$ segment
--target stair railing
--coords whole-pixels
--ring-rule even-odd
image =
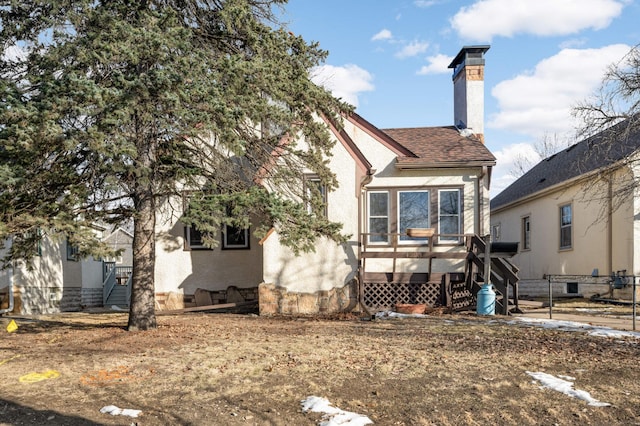
[[[115,262],[103,262],[103,305],[106,304],[109,296],[112,292],[115,287],[116,283],[116,269]]]
[[[133,273],[129,274],[126,284],[127,304],[129,307],[130,303],[131,296],[132,280],[132,274]]]
[[[493,284],[498,294],[496,300],[497,306],[502,311],[501,313],[507,315],[509,310],[508,306],[509,300],[509,285],[513,290],[513,299],[517,310],[518,308],[518,275],[519,269],[505,257],[490,255],[491,269],[489,282]],[[486,244],[484,240],[475,234],[467,242],[468,253],[466,273],[467,273],[467,288],[475,298],[480,288],[479,280],[484,280]]]

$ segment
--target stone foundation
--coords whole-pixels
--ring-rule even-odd
[[[82,309],[82,300],[81,289],[77,287],[67,288],[62,289],[58,287],[22,287],[20,286],[14,289],[14,306],[13,313],[27,315],[79,311]],[[103,303],[100,299],[100,305]]]
[[[183,309],[189,307],[195,306],[192,300],[190,300],[188,295],[183,295],[182,293],[174,292],[159,292],[155,294],[155,304],[157,310],[166,310]]]
[[[81,295],[81,304],[83,308],[98,307],[103,307],[103,288],[87,288],[82,290]]]
[[[155,293],[156,307],[159,310],[171,310],[188,308],[197,306],[195,295],[191,295],[174,292],[168,292],[164,293]],[[226,290],[212,291],[208,291],[212,305],[219,304],[232,303],[237,301],[235,295],[239,294],[245,301],[254,301],[258,300],[258,287],[239,288],[237,287],[230,287]]]
[[[211,298],[212,304],[217,304],[232,303],[240,301],[254,301],[258,300],[258,287],[240,288],[234,286],[226,289],[227,290],[208,291]]]
[[[322,314],[344,312],[348,312],[357,306],[357,280],[353,280],[346,285],[340,288],[336,288],[326,291],[319,291],[315,293],[304,293],[290,292],[286,289],[272,284],[263,283],[259,285],[259,309],[260,315],[293,314]]]

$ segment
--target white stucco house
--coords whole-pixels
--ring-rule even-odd
[[[491,221],[493,241],[519,241],[518,253],[512,259],[520,270],[520,294],[534,296],[547,295],[550,281],[556,295],[580,295],[587,297],[598,295],[617,298],[630,298],[631,280],[640,274],[640,197],[635,183],[640,176],[638,166],[640,143],[640,130],[637,117],[633,117],[573,145],[543,160],[491,200]]]
[[[484,55],[490,46],[469,46],[463,48],[450,65],[453,70],[454,113],[450,125],[431,127],[380,129],[356,113],[344,117],[341,130],[327,122],[332,137],[337,140],[328,164],[339,181],[339,189],[326,194],[326,213],[330,221],[343,223],[343,233],[352,237],[344,244],[322,239],[317,241],[316,252],[297,255],[280,243],[277,229],[261,240],[256,239],[249,230],[226,230],[220,232],[221,246],[211,250],[204,248],[197,232],[181,223],[177,213],[158,218],[155,282],[159,307],[176,307],[194,305],[199,294],[207,293],[205,300],[222,304],[233,294],[234,299],[259,300],[260,314],[334,312],[350,310],[359,304],[373,310],[396,303],[440,304],[445,273],[449,280],[464,282],[476,267],[467,260],[471,236],[483,236],[489,233],[489,186],[495,158],[484,144]],[[428,230],[426,234],[408,235],[407,229]]]
[[[322,239],[317,241],[315,252],[296,255],[280,243],[277,228],[260,241],[248,229],[223,229],[220,233],[220,245],[214,249],[205,248],[198,231],[180,222],[181,212],[174,208],[161,210],[157,216],[155,283],[157,306],[161,309],[256,300],[261,314],[339,312],[360,308],[373,311],[403,304],[445,305],[453,309],[469,307],[486,273],[484,259],[489,251],[483,238],[490,230],[489,207],[489,189],[495,158],[484,144],[484,56],[490,46],[464,46],[452,62],[454,110],[452,122],[446,126],[380,129],[356,113],[344,116],[339,126],[326,122],[335,144],[328,164],[340,183],[335,191],[325,193],[326,203],[324,214],[332,221],[343,224],[342,232],[352,237],[344,244]],[[129,271],[111,261],[78,259],[66,242],[45,238],[34,254],[33,269],[16,265],[0,273],[0,312],[35,313],[77,309],[109,303],[126,305]],[[517,272],[503,254],[491,258],[490,278],[502,295],[513,294],[517,306]],[[108,233],[103,229],[103,238],[115,245],[128,242],[132,236],[123,230]],[[13,289],[15,306],[7,308],[7,291]],[[308,175],[304,179],[312,184],[315,176]],[[504,314],[508,307],[504,296],[502,303]],[[111,303],[114,296],[123,300]]]

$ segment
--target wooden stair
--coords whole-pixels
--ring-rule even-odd
[[[488,280],[494,287],[496,294],[496,313],[507,315],[511,313],[519,313],[521,311],[518,305],[518,274],[519,270],[509,259],[514,253],[491,252],[489,256],[490,266],[490,279]],[[486,281],[484,278],[485,268],[486,244],[484,240],[477,236],[475,236],[470,239],[468,247],[468,254],[466,270],[467,278],[467,287],[472,294],[475,301],[478,292]],[[511,289],[511,295],[508,293]]]
[[[105,307],[117,306],[121,308],[129,308],[128,295],[129,287],[124,285],[116,285],[111,292],[108,297],[105,303],[104,302]]]

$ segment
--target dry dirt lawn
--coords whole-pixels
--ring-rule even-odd
[[[313,395],[325,398],[338,408],[368,416],[377,425],[640,425],[640,339],[595,337],[579,332],[568,332],[509,324],[506,317],[479,317],[475,315],[431,315],[426,318],[372,320],[354,315],[325,318],[295,317],[262,317],[244,314],[188,314],[158,317],[159,329],[145,332],[125,332],[126,313],[71,313],[30,318],[17,318],[18,330],[7,334],[8,317],[0,318],[0,425],[319,425],[323,415],[302,410],[301,400]],[[607,407],[590,406],[584,401],[550,389],[542,389],[526,371],[575,377],[575,388],[589,392],[597,400],[612,404]],[[138,418],[102,414],[99,409],[107,405],[142,410]]]

